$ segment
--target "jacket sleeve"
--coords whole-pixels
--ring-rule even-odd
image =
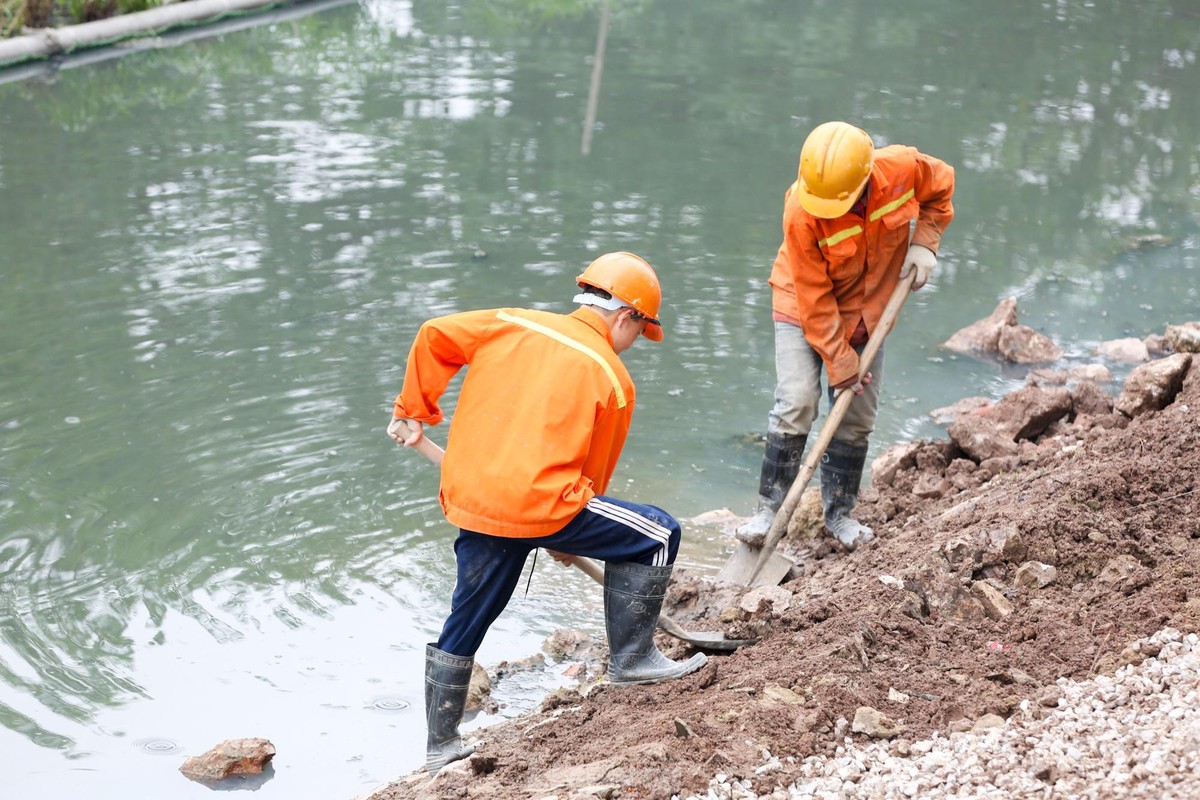
[[[606,494],[613,474],[617,466],[630,428],[634,402],[632,392],[629,392],[629,404],[623,409],[598,409],[592,432],[590,445],[581,469],[583,475],[592,480],[594,490],[599,494]]]
[[[792,281],[795,290],[802,328],[806,341],[821,357],[826,367],[830,384],[836,384],[856,375],[859,367],[859,359],[843,331],[843,324],[834,293],[828,264],[818,244],[816,234],[800,221],[785,216],[784,235]]]
[[[450,381],[464,365],[469,364],[491,321],[495,319],[495,310],[466,312],[435,318],[423,323],[409,351],[402,390],[395,400],[393,417],[406,417],[432,426],[440,423],[445,418],[438,402]]]
[[[915,198],[919,205],[919,214],[911,243],[921,245],[937,253],[942,233],[952,220],[954,213],[952,202],[955,175],[953,167],[934,157],[918,153],[914,181]]]

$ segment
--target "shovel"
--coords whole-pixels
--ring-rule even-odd
[[[760,549],[738,540],[734,552],[718,574],[715,580],[744,585],[777,584],[788,572],[779,563],[781,558],[790,567],[791,561],[773,552],[785,533],[806,486],[818,467],[821,458],[833,437],[855,395],[850,389],[842,389],[839,393],[816,441],[776,515]],[[874,358],[894,324],[900,309],[911,290],[914,276],[899,283],[891,296],[879,322],[860,356],[859,380],[865,376]]]
[[[664,613],[660,613],[658,619],[658,627],[668,634],[691,644],[699,649],[714,651],[731,651],[741,646],[754,643],[756,639],[728,639],[723,632],[691,631],[685,629]],[[592,560],[575,556],[573,564],[602,586],[604,582],[603,568]]]
[[[659,613],[658,625],[663,631],[702,650],[724,652],[735,651],[738,647],[754,643],[757,639],[728,639],[723,632],[691,631],[685,629],[664,613]],[[444,456],[444,450],[437,444],[423,435],[414,448],[423,456],[436,465],[440,465]],[[573,557],[573,564],[603,587],[604,581],[603,568],[591,560],[583,557]]]

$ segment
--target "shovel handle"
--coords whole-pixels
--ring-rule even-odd
[[[793,516],[805,488],[815,472],[824,453],[833,438],[855,395],[850,389],[843,389],[838,394],[828,418],[822,426],[820,434],[775,516],[759,555],[744,584],[751,585],[770,558]],[[916,274],[907,279],[902,279],[893,292],[875,330],[870,337],[860,357],[858,377],[860,381],[865,377],[884,340],[893,327],[901,307],[909,295]]]
[[[411,447],[435,465],[440,467],[444,456],[444,449],[423,434],[417,443]]]

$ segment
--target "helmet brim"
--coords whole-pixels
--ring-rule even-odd
[[[802,208],[813,216],[818,218],[831,219],[840,217],[848,212],[857,200],[870,177],[869,172],[856,189],[845,199],[829,199],[820,197],[808,191],[804,181],[799,179],[796,183],[797,197]]]

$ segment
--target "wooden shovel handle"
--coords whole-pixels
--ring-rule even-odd
[[[444,457],[444,449],[423,434],[421,438],[416,444],[412,446],[418,453],[426,458],[435,465],[440,467]]]
[[[839,391],[833,407],[805,461],[800,472],[790,488],[772,523],[757,560],[744,584],[751,585],[767,562],[785,533],[806,486],[811,479],[855,395],[850,389],[844,389]],[[861,355],[858,376],[860,382],[867,373],[884,340],[893,327],[901,307],[910,293],[915,275],[900,281],[889,300],[878,325],[870,337]]]

